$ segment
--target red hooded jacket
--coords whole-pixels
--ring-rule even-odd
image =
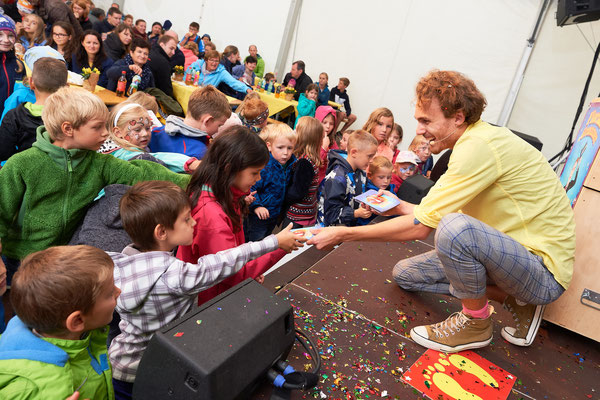
[[[194,238],[191,246],[180,246],[176,257],[184,261],[196,263],[199,257],[235,247],[245,243],[244,234],[242,228],[238,232],[234,232],[232,221],[226,214],[212,193],[211,189],[203,188],[197,203],[192,212],[192,216],[197,223],[194,229]],[[286,254],[283,250],[276,250],[247,263],[239,272],[214,286],[200,293],[198,300],[199,305],[207,301],[248,278],[256,278],[268,270]],[[232,188],[234,205],[243,196],[248,194]]]

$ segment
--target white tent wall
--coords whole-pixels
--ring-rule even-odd
[[[355,127],[360,128],[373,109],[383,106],[390,108],[406,132],[402,147],[406,148],[414,136],[415,129],[413,97],[415,84],[420,77],[433,68],[458,70],[472,78],[486,96],[489,104],[483,116],[487,121],[496,122],[540,6],[540,0],[452,0],[406,0],[402,1],[372,0],[367,3],[361,0],[335,1],[304,0],[284,70],[289,71],[294,60],[301,59],[306,62],[306,71],[315,81],[322,70],[328,72],[331,86],[337,85],[338,78],[344,76],[350,79],[349,93],[353,111],[358,117]],[[124,0],[124,11],[149,22],[170,19],[181,38],[190,22],[194,20],[200,22],[200,31],[210,33],[220,51],[228,44],[236,44],[244,58],[249,44],[254,43],[265,60],[267,72],[274,69],[291,0],[222,1],[211,0],[168,2],[156,0]]]
[[[532,54],[514,109],[507,126],[521,132],[538,137],[543,143],[543,153],[548,159],[561,150],[572,125],[574,116],[582,94],[587,76],[591,67],[595,49],[600,39],[600,21],[562,27],[557,27],[555,18],[556,4],[555,1],[546,16],[537,44]],[[574,131],[576,135],[589,104],[600,93],[600,69],[597,63],[582,113]]]
[[[458,70],[472,78],[485,95],[489,104],[483,116],[487,121],[496,122],[524,48],[534,24],[540,4],[538,0],[507,1],[479,0],[424,0],[393,2],[382,0],[370,0],[365,10],[365,2],[356,0],[346,1],[342,8],[339,2],[304,0],[295,40],[288,59],[289,67],[295,58],[305,60],[307,72],[315,81],[322,70],[328,72],[331,86],[336,86],[339,77],[344,76],[350,79],[349,93],[353,111],[358,118],[355,128],[360,128],[374,108],[384,106],[391,109],[397,122],[403,126],[405,139],[400,147],[407,148],[415,134],[416,125],[413,101],[415,84],[420,77],[433,68]],[[321,16],[334,16],[337,22],[321,22]]]

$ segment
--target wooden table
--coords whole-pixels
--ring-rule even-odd
[[[103,101],[106,106],[113,106],[121,103],[128,99],[125,96],[121,97],[117,96],[115,92],[109,90],[97,85],[93,93],[99,97]],[[83,88],[80,85],[70,84],[71,87]]]

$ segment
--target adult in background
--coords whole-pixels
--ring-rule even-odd
[[[121,23],[107,36],[104,42],[105,52],[110,59],[114,61],[121,59],[129,53],[129,48],[133,38],[133,29],[124,23]]]
[[[102,21],[106,18],[105,12],[103,9],[99,8],[91,8],[88,17],[93,26],[95,24]]]
[[[28,0],[35,8],[35,12],[43,19],[46,26],[46,37],[51,36],[51,28],[55,22],[60,21],[68,22],[73,26],[74,36],[79,37],[82,33],[82,29],[77,19],[69,7],[61,0]]]
[[[70,68],[72,55],[77,47],[78,43],[78,39],[74,37],[73,28],[71,24],[61,21],[57,21],[52,28],[52,34],[48,41],[47,45],[58,51],[64,58],[68,68]]]
[[[70,7],[74,15],[80,24],[83,31],[90,30],[88,29],[93,29],[93,25],[88,16],[89,12],[88,2],[85,0],[76,0],[71,3]]]
[[[131,27],[133,27],[133,22],[134,18],[133,15],[129,14],[128,14],[123,17],[123,23]]]
[[[201,86],[211,85],[218,87],[220,83],[224,83],[238,92],[243,93],[249,93],[253,90],[243,83],[236,79],[230,74],[225,69],[220,63],[219,54],[216,50],[210,50],[205,53],[204,59],[200,59],[191,65],[195,70],[199,71],[200,75],[198,85]]]
[[[146,29],[146,21],[142,19],[135,20],[135,24],[133,28],[134,37],[138,37],[142,39],[147,40]]]
[[[300,94],[305,93],[307,87],[312,83],[312,79],[305,73],[305,63],[300,60],[293,62],[290,72],[285,75],[282,85],[287,88],[290,84],[290,80],[294,79],[295,83],[294,87],[296,91],[294,95],[295,100],[299,99]]]
[[[93,30],[86,30],[83,34],[78,47],[72,58],[71,71],[81,74],[83,68],[97,68],[100,73],[98,84],[99,85],[106,88],[108,83],[107,73],[108,69],[112,66],[113,62],[105,53],[104,48],[104,44],[99,33]]]
[[[147,34],[147,39],[150,43],[152,45],[156,44],[159,38],[162,34],[163,30],[162,24],[159,22],[154,22],[152,25],[151,31]]]
[[[170,59],[173,55],[177,46],[177,39],[165,34],[158,40],[157,45],[153,46],[150,52],[148,64],[154,77],[155,86],[169,96],[173,98],[173,89],[171,80],[172,70]]]
[[[150,44],[146,41],[138,38],[134,38],[131,44],[129,54],[114,63],[112,67],[108,69],[107,73],[108,81],[107,90],[115,91],[117,87],[117,81],[122,75],[122,71],[125,71],[127,80],[126,91],[127,92],[134,76],[136,75],[140,76],[141,80],[138,87],[138,91],[142,91],[148,88],[155,87],[154,77],[148,64],[147,63],[150,50]]]
[[[172,69],[176,66],[184,66],[186,62],[186,58],[184,54],[181,49],[177,46],[176,45],[174,53],[170,58],[170,62]],[[164,32],[164,34],[173,38],[178,42],[178,36],[176,32],[172,30],[168,30]]]
[[[106,40],[106,38],[121,22],[122,13],[118,8],[112,7],[108,9],[106,18],[94,24],[93,25],[93,29],[100,33],[103,39]]]
[[[344,241],[402,241],[426,238],[435,228],[435,250],[401,261],[394,267],[393,276],[399,286],[406,290],[450,294],[461,299],[463,308],[440,323],[415,327],[411,331],[411,338],[425,347],[445,352],[454,352],[487,346],[492,340],[492,308],[487,299],[503,302],[513,315],[516,323],[502,329],[501,336],[514,345],[528,346],[533,342],[542,319],[544,305],[555,301],[569,285],[572,276],[575,247],[574,217],[566,194],[555,173],[541,153],[506,128],[493,126],[479,119],[487,101],[471,79],[458,72],[435,70],[419,80],[416,89],[416,105],[417,135],[423,135],[429,142],[434,155],[452,148],[447,172],[443,174],[418,206],[404,202],[384,215],[402,215],[397,218],[362,227],[334,227],[322,229],[309,243],[321,248]]]
[[[265,69],[265,63],[262,57],[258,54],[257,47],[256,45],[250,45],[248,50],[250,55],[257,59],[257,64],[254,72],[258,78],[263,78]]]

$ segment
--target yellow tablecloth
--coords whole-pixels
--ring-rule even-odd
[[[272,116],[290,107],[294,107],[294,111],[297,112],[297,108],[298,102],[293,100],[291,101],[285,100],[283,93],[280,98],[276,98],[273,93],[265,92],[257,92],[262,100],[268,105],[269,111],[269,116]],[[175,99],[180,103],[185,113],[187,113],[189,98],[191,94],[198,86],[189,86],[177,81],[172,81],[173,91]],[[230,96],[226,96],[230,105],[236,105],[241,103],[241,101]]]
[[[194,91],[199,87],[195,86],[189,86],[177,81],[172,81],[173,92],[175,99],[179,102],[183,109],[184,113],[188,114],[187,113],[189,98]],[[230,96],[226,96],[228,101],[230,105],[237,105],[241,104],[241,101]]]
[[[268,105],[269,111],[269,116],[272,116],[284,110],[289,107],[294,107],[294,112],[298,113],[297,112],[298,101],[293,100],[291,101],[285,100],[283,93],[278,99],[272,93],[268,92],[258,92],[261,99]]]

